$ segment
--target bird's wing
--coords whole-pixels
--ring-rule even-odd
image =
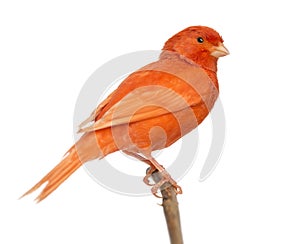
[[[205,84],[200,94],[188,83],[178,77],[162,71],[147,70],[149,71],[139,71],[134,73],[124,80],[118,88],[105,100],[100,104],[93,115],[82,124],[79,131],[84,132],[93,131],[119,125],[140,121],[170,113],[174,113],[181,110],[203,102],[203,95],[211,93]],[[83,126],[94,120],[94,124],[87,126]],[[204,81],[203,84],[208,83]]]
[[[80,130],[85,127],[92,122],[94,122],[103,109],[106,107],[109,102],[115,91],[114,91],[104,100],[103,100],[91,114],[88,118],[83,121],[79,126],[79,130]]]

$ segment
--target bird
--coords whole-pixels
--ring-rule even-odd
[[[169,182],[174,188],[177,194],[182,193],[182,189],[160,163],[152,156],[152,152],[168,147],[194,129],[207,117],[219,95],[219,86],[217,76],[217,62],[219,58],[229,54],[228,50],[223,43],[223,39],[217,31],[207,26],[190,26],[177,33],[166,41],[157,60],[135,71],[126,77],[117,88],[100,103],[87,119],[80,124],[78,132],[83,134],[78,141],[70,148],[59,163],[35,185],[20,197],[24,197],[46,184],[35,200],[39,202],[43,200],[56,189],[73,173],[86,162],[96,159],[101,159],[114,152],[121,151],[149,165],[149,169],[145,175],[144,182],[152,186],[151,191],[156,196],[159,189],[165,182]],[[154,171],[159,171],[162,176],[161,181],[155,184],[150,184],[149,178]]]

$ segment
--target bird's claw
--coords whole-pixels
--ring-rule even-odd
[[[150,183],[149,178],[151,178],[152,174],[157,170],[155,167],[149,167],[146,172],[146,176],[143,178],[143,182],[147,185],[150,186],[154,186],[155,184]]]
[[[161,171],[162,178],[158,183],[154,184],[151,190],[152,193],[155,197],[162,198],[162,196],[158,195],[158,190],[162,188],[163,189],[168,187],[170,186],[167,186],[163,188],[161,187],[166,183],[170,183],[171,185],[174,189],[176,194],[182,194],[182,188],[178,185],[174,179],[172,179],[170,175],[165,171],[163,171],[162,173]]]

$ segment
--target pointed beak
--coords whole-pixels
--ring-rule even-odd
[[[221,43],[217,46],[214,46],[211,52],[211,55],[217,58],[222,57],[230,54],[229,53],[229,52],[227,48]]]

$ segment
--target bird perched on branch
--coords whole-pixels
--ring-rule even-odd
[[[148,178],[156,169],[162,173],[163,179],[152,187],[152,193],[156,194],[160,186],[166,182],[170,182],[174,187],[177,193],[181,193],[181,189],[164,168],[152,156],[152,152],[169,146],[199,125],[211,110],[218,96],[219,90],[216,72],[218,58],[230,54],[223,44],[223,38],[213,29],[203,26],[193,26],[185,29],[176,34],[167,41],[158,60],[145,66],[131,74],[96,108],[89,118],[82,123],[79,130],[83,135],[67,152],[62,161],[34,186],[22,196],[24,196],[39,188],[42,184],[47,183],[36,200],[41,201],[51,193],[84,163],[97,158],[103,158],[109,154],[120,150],[148,164],[150,169],[144,179],[145,183],[149,184]]]

